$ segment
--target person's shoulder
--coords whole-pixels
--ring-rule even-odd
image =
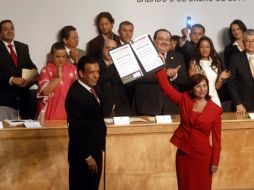
[[[27,44],[23,42],[18,41],[14,41],[15,46],[22,46],[20,47],[24,46],[22,47],[28,47],[28,44]]]
[[[79,48],[76,48],[76,49],[80,55],[86,55],[86,51]]]
[[[214,110],[214,112],[220,115],[221,115],[223,111],[222,108],[210,99],[209,102],[212,110]]]
[[[80,88],[82,86],[78,83],[78,80],[75,80],[71,85],[69,89],[69,93],[74,92],[74,95],[77,90],[75,89]],[[75,92],[74,92],[75,91]]]
[[[93,44],[99,41],[103,40],[103,39],[102,35],[98,35],[94,38],[92,39],[88,42],[89,46],[91,44]]]
[[[233,58],[241,57],[246,55],[246,52],[244,51],[240,52],[240,51],[232,55]]]
[[[238,52],[234,54],[230,57],[230,60],[231,64],[234,63],[240,64],[242,63],[238,60],[244,58],[246,55],[245,51],[241,52]]]
[[[74,64],[67,62],[65,64],[64,62],[64,67],[69,68],[67,69],[77,70],[77,68]]]
[[[173,56],[177,58],[183,58],[184,56],[181,52],[175,51],[171,50],[173,51],[169,51],[168,54]]]

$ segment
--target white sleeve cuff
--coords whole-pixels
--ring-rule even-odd
[[[13,85],[12,80],[14,77],[10,77],[9,82],[10,85]]]
[[[184,40],[180,38],[179,41],[179,46],[182,47],[184,46],[187,40],[187,39]]]
[[[85,160],[90,160],[88,159],[92,158],[91,154],[89,157],[85,158]]]
[[[178,76],[178,72],[174,77],[170,78],[170,82],[171,81],[175,80]]]

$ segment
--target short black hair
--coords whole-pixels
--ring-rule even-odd
[[[65,47],[63,43],[61,42],[56,42],[51,46],[51,50],[50,53],[52,54],[57,50],[65,50]]]
[[[11,23],[13,26],[13,22],[11,20],[7,19],[8,20],[2,20],[0,23],[0,31],[1,33],[2,29],[3,24],[7,23]]]
[[[114,24],[114,19],[110,13],[108,12],[102,12],[98,14],[95,19],[95,24],[97,28],[97,30],[100,34],[101,32],[99,26],[99,24],[102,18],[107,18],[110,22],[110,23]]]
[[[132,23],[129,21],[124,21],[120,23],[119,26],[119,31],[123,25],[130,25],[134,27],[133,23]]]
[[[83,71],[85,67],[86,64],[95,64],[97,63],[98,65],[98,61],[95,57],[88,55],[84,55],[86,56],[82,56],[78,62],[77,69],[78,73],[79,71]]]
[[[192,24],[191,31],[192,32],[194,28],[202,28],[204,35],[205,33],[205,27],[203,25],[199,24],[194,24],[193,26]]]
[[[72,31],[76,31],[76,28],[74,26],[68,25],[69,26],[65,26],[60,30],[59,35],[59,41],[63,42],[63,39],[68,39],[70,35],[71,30]]]
[[[156,31],[155,32],[153,37],[154,41],[156,39],[159,32],[166,32],[170,34],[170,36],[172,36],[170,32],[166,29],[160,29]]]

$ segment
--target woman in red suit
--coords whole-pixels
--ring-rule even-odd
[[[178,184],[178,190],[210,190],[212,182],[212,175],[217,169],[219,161],[221,146],[221,119],[222,109],[212,101],[208,94],[209,90],[208,81],[204,75],[196,74],[190,77],[189,82],[189,90],[184,93],[180,93],[173,88],[169,83],[166,71],[163,69],[156,73],[159,84],[165,95],[168,97],[178,105],[180,113],[180,124],[174,133],[174,134],[170,140],[177,148],[176,159],[176,168]],[[212,143],[209,142],[210,133],[212,136]]]

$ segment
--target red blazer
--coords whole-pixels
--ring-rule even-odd
[[[188,153],[193,150],[200,154],[209,154],[212,148],[212,152],[211,165],[218,165],[220,155],[221,145],[221,119],[222,109],[209,99],[204,109],[198,118],[193,121],[191,118],[191,113],[193,109],[194,103],[194,99],[191,99],[188,92],[180,93],[172,87],[168,81],[166,71],[163,69],[156,73],[157,78],[160,86],[165,95],[178,105],[180,113],[180,124],[174,133],[170,141],[181,150]],[[212,133],[212,147],[211,146],[209,140],[210,133]]]

